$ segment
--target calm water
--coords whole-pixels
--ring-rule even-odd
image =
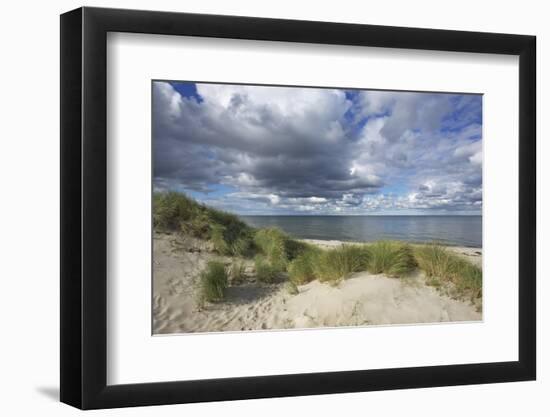
[[[296,238],[351,241],[371,241],[386,239],[404,240],[414,242],[428,242],[437,241],[443,244],[474,247],[482,247],[482,216],[476,216],[241,216],[242,219],[250,225],[256,227],[265,227],[274,226],[278,227]]]

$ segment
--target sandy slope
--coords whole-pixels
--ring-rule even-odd
[[[154,276],[153,295],[154,333],[204,332],[342,326],[440,322],[447,321],[481,321],[481,315],[470,303],[454,300],[437,292],[434,288],[425,285],[423,275],[419,272],[405,279],[397,279],[366,273],[358,273],[334,287],[317,281],[299,287],[299,295],[289,295],[284,282],[269,285],[255,282],[249,265],[250,276],[246,281],[229,287],[225,301],[208,305],[200,309],[196,302],[197,278],[209,259],[218,259],[230,265],[231,259],[214,255],[204,242],[172,235],[154,235]],[[477,260],[482,256],[464,251],[467,257]]]

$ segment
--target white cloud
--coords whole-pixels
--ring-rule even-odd
[[[370,91],[347,93],[343,90],[208,84],[197,84],[199,99],[181,96],[170,83],[154,82],[153,123],[156,188],[206,192],[219,183],[234,191],[219,198],[208,197],[208,201],[235,211],[272,210],[357,213],[388,209],[424,209],[467,210],[469,206],[479,210],[481,198],[481,126],[476,118],[480,111],[471,110],[473,98],[448,95]],[[449,119],[444,119],[451,111],[456,113]]]

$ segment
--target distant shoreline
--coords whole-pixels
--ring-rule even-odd
[[[295,239],[304,242],[315,244],[318,243],[321,245],[325,244],[329,246],[335,246],[345,244],[373,244],[381,240],[396,241],[409,244],[414,246],[435,244],[446,247],[450,249],[454,248],[457,249],[473,250],[482,251],[482,247],[474,245],[462,245],[449,243],[445,242],[435,241],[413,241],[401,239],[379,239],[370,241],[368,240],[361,241],[361,240],[328,239],[319,239],[301,238],[294,236],[291,237]]]
[[[358,241],[335,239],[320,239],[298,238],[293,236],[294,239],[308,243],[315,244],[331,246],[332,247],[344,244],[371,244],[375,243],[380,240],[374,241]],[[403,243],[407,243],[413,245],[427,245],[433,243],[450,248],[468,249],[481,251],[483,247],[475,246],[455,245],[437,242],[416,242],[399,239],[395,239],[395,240]],[[387,240],[393,240],[392,238]]]
[[[482,226],[484,217],[471,215],[429,215],[361,215],[324,215],[320,216],[304,215],[287,215],[263,216],[240,216],[241,220],[251,226],[256,228],[277,227],[295,239],[332,240],[351,242],[372,242],[382,240],[393,240],[419,244],[435,243],[446,246],[453,246],[479,248],[483,246]]]
[[[482,214],[235,214],[239,217],[482,217]]]

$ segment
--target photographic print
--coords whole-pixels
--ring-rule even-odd
[[[153,243],[152,288],[153,334],[180,334],[202,332],[249,331],[482,321],[482,94],[232,84],[158,80],[152,83],[152,132],[153,182],[152,211]]]

